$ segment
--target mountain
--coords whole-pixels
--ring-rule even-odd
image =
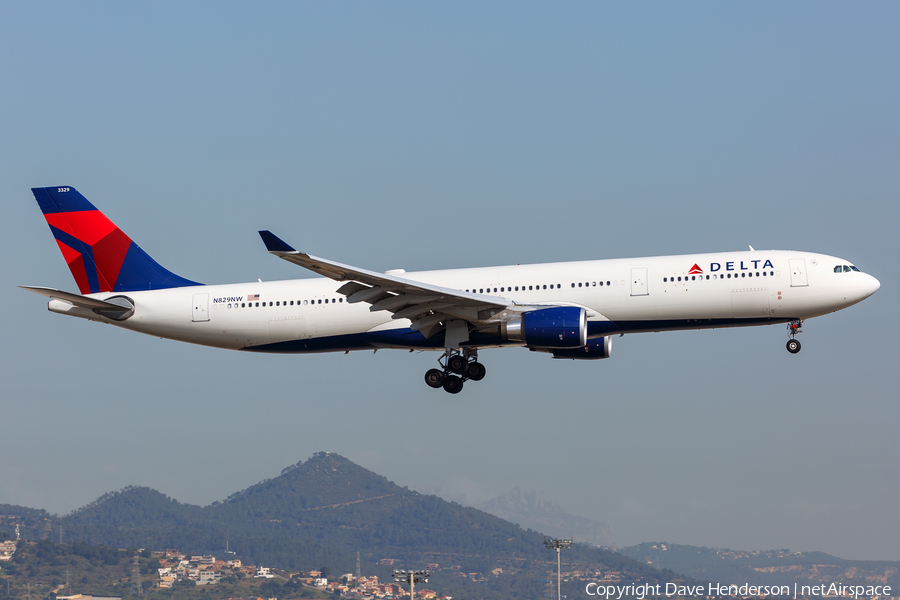
[[[431,562],[439,565],[432,579],[433,585],[455,596],[505,599],[539,597],[555,569],[555,554],[544,547],[542,534],[518,526],[486,512],[400,487],[336,454],[320,453],[283,470],[280,476],[262,482],[205,507],[185,504],[149,488],[133,487],[110,493],[62,518],[66,539],[121,548],[177,549],[194,554],[220,554],[227,541],[244,562],[294,570],[307,570],[328,566],[332,573],[354,572],[357,550],[366,561],[365,570],[385,578],[390,570],[375,563],[393,560],[396,567],[421,569]],[[579,545],[563,551],[563,569],[573,574],[571,594],[578,592],[578,577],[598,579],[611,572],[631,582],[666,582],[675,577],[611,551]],[[31,520],[39,521],[37,512]]]
[[[522,491],[517,487],[512,490],[493,499],[473,505],[478,509],[519,525],[523,528],[532,529],[557,538],[573,538],[576,542],[597,546],[616,547],[616,540],[606,523],[567,513],[561,506],[545,499],[541,493],[532,491]]]
[[[848,585],[890,585],[894,591],[900,589],[900,561],[857,561],[841,559],[822,552],[791,552],[786,549],[753,552],[653,542],[618,549],[621,554],[661,569],[667,569],[698,579],[723,583],[748,583],[752,585],[792,585],[796,582],[802,585],[829,584],[833,582],[842,582]]]

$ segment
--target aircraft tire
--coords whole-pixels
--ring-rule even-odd
[[[792,339],[787,342],[786,347],[791,354],[795,354],[799,352],[801,348],[801,345],[799,341],[795,339]]]
[[[443,386],[444,382],[444,375],[442,371],[438,369],[432,369],[426,371],[425,378],[426,384],[433,388],[439,388]]]
[[[445,378],[443,383],[443,387],[445,391],[451,394],[457,394],[462,390],[463,386],[463,382],[461,378],[455,375],[450,375]]]
[[[466,366],[466,360],[462,356],[458,355],[451,355],[447,360],[447,368],[452,372],[458,374],[463,374],[465,370]]]
[[[480,381],[485,377],[486,373],[486,369],[481,363],[477,362],[471,362],[466,365],[465,372],[466,377],[471,380],[476,381]]]

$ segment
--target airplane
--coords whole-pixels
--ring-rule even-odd
[[[477,359],[480,348],[523,347],[561,359],[592,360],[610,357],[613,337],[633,333],[787,324],[789,353],[799,353],[801,325],[807,319],[844,309],[877,292],[880,282],[847,260],[816,253],[788,251],[747,251],[410,272],[399,269],[379,273],[302,253],[269,231],[258,232],[269,253],[323,277],[282,281],[206,285],[179,276],[162,267],[72,186],[32,188],[33,194],[76,281],[80,294],[39,286],[19,286],[49,298],[48,310],[164,338],[220,348],[257,352],[297,354],[386,349],[441,351],[438,366],[424,374],[427,385],[455,394],[462,390],[464,382],[483,380],[487,368]]]

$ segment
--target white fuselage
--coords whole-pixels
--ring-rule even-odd
[[[589,337],[638,332],[757,325],[801,320],[843,309],[866,298],[878,289],[878,280],[862,272],[835,268],[853,263],[827,255],[788,251],[754,251],[461,269],[404,273],[406,279],[509,299],[524,306],[571,305],[588,309]],[[151,335],[215,347],[276,352],[324,352],[388,347],[443,349],[442,335],[427,339],[410,329],[410,320],[393,318],[389,311],[370,311],[367,302],[350,303],[337,291],[343,283],[324,278],[196,286],[150,291],[92,294],[100,300],[126,295],[134,304],[134,314],[125,321],[115,321],[55,299],[50,302],[50,310],[103,322]],[[523,345],[488,336],[470,341],[473,346]]]

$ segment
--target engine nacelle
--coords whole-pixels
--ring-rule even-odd
[[[585,346],[577,349],[555,350],[552,354],[553,358],[589,360],[604,359],[610,357],[611,353],[612,340],[612,336],[606,336],[604,337],[591,339]]]
[[[586,312],[583,308],[573,307],[555,307],[526,312],[521,315],[501,324],[501,333],[502,337],[511,341],[520,341],[533,348],[568,349],[581,347],[587,345],[587,329]]]

